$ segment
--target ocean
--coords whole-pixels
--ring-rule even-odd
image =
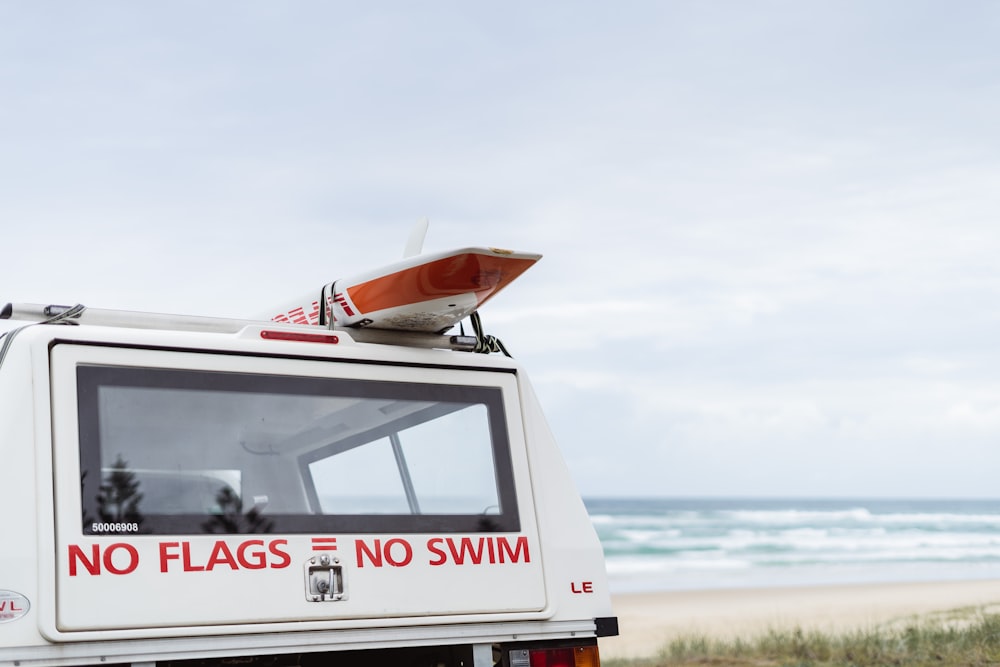
[[[890,500],[840,499],[836,500],[686,499],[589,499],[585,502],[604,549],[612,592],[924,581],[965,580],[1000,578],[1000,500]]]

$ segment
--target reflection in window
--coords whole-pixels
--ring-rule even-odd
[[[139,491],[141,484],[137,479],[135,473],[129,470],[126,461],[119,455],[109,470],[105,471],[97,498],[98,516],[101,522],[135,522],[141,524],[142,517],[139,511],[139,505],[143,498],[143,494]]]

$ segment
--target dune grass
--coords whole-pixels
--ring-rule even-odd
[[[859,667],[890,666],[939,667],[1000,665],[1000,614],[985,614],[975,610],[965,610],[938,617],[884,627],[837,634],[828,634],[798,629],[787,631],[773,630],[758,636],[745,639],[721,640],[695,636],[678,638],[665,647],[657,657],[627,660],[601,660],[604,667],[773,667],[781,666],[812,667],[853,666]]]

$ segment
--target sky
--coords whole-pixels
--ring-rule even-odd
[[[79,303],[95,307],[234,317],[257,316],[331,281],[398,260],[416,221],[430,219],[425,252],[473,245],[541,252],[540,263],[482,309],[484,326],[524,363],[580,491],[588,496],[1000,497],[1000,45],[1000,5],[994,2],[853,1],[409,2],[0,2],[0,302]]]

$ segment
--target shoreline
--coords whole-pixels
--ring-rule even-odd
[[[829,585],[793,587],[715,589],[612,594],[613,609],[619,620],[620,635],[600,639],[601,656],[606,659],[654,656],[672,640],[679,637],[697,635],[720,639],[754,636],[772,630],[791,630],[797,627],[805,631],[844,632],[909,621],[937,613],[964,608],[984,608],[1000,612],[1000,579],[985,580]]]

